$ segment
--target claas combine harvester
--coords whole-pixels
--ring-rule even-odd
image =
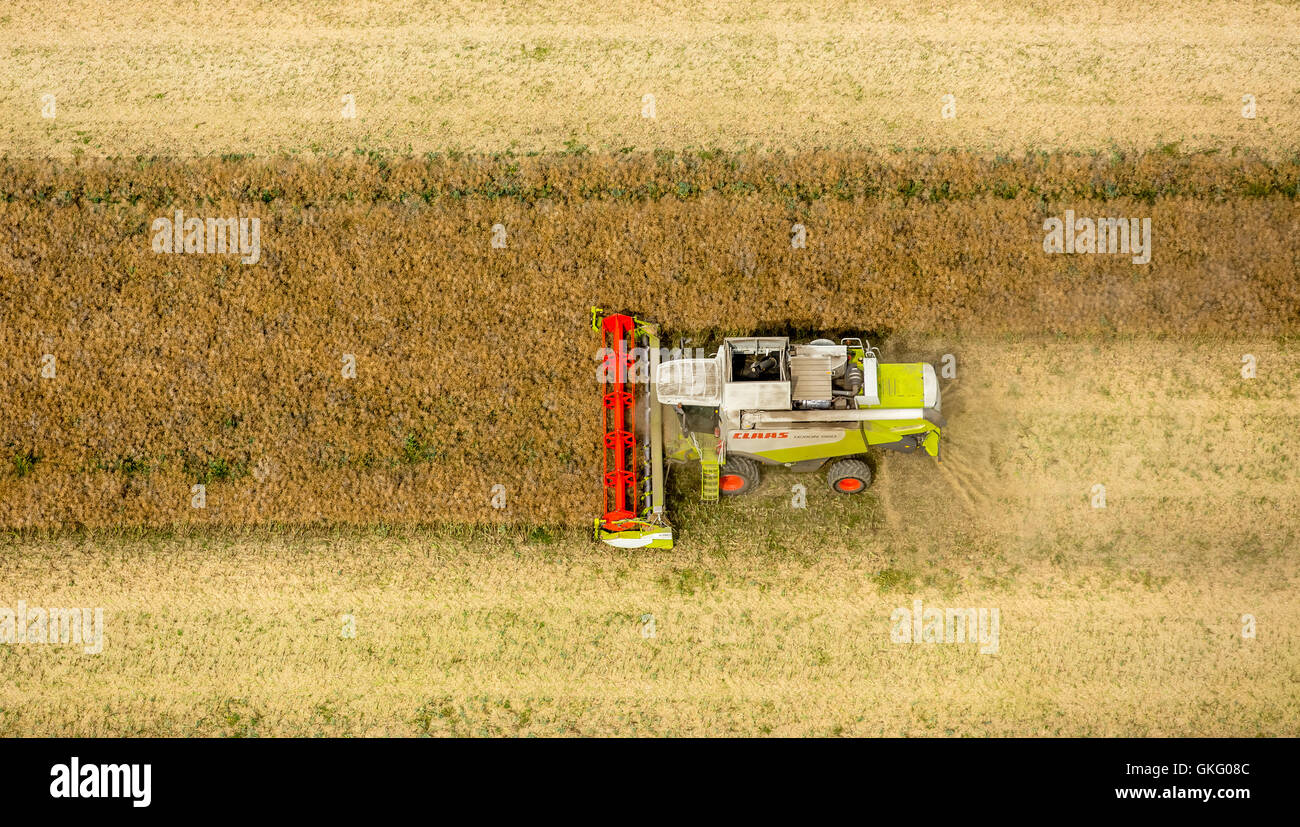
[[[925,363],[882,363],[879,352],[856,337],[796,344],[783,337],[754,336],[726,338],[710,358],[678,358],[661,350],[657,326],[623,313],[607,313],[593,307],[592,326],[603,338],[601,374],[604,384],[604,513],[595,523],[597,539],[620,548],[672,548],[674,533],[665,513],[666,463],[699,462],[701,470],[701,495],[704,502],[747,493],[758,487],[764,466],[779,466],[798,471],[824,470],[831,490],[848,495],[863,493],[872,481],[871,448],[926,453],[939,459],[942,420],[938,382],[933,366]]]

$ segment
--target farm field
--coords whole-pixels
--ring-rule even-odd
[[[605,7],[563,2],[13,0],[0,10],[0,618],[0,736],[1300,736],[1300,428],[1300,6],[1295,3],[940,3],[644,2]],[[700,504],[698,465],[672,471],[668,501],[678,547],[661,552],[611,550],[589,536],[601,499],[600,337],[590,329],[593,305],[660,323],[665,345],[710,348],[727,335],[864,336],[891,362],[928,361],[943,372],[943,462],[884,451],[862,496],[833,496],[820,475],[774,471],[747,497]],[[7,615],[19,607],[103,608],[103,650],[5,641]],[[997,615],[994,639],[945,645],[895,642],[895,611],[915,604]],[[1075,247],[1074,217],[1121,238],[1125,249]],[[1068,253],[1044,234],[1053,219],[1071,221]]]
[[[12,162],[0,176],[0,231],[14,240],[0,254],[10,277],[0,283],[0,391],[10,415],[0,422],[0,528],[423,524],[587,525],[599,494],[598,337],[590,329],[590,307],[626,308],[663,324],[669,344],[684,336],[701,348],[727,334],[864,335],[899,359],[894,338],[926,332],[937,340],[915,358],[935,362],[963,335],[1178,337],[1166,360],[1196,342],[1256,336],[1238,354],[1193,348],[1200,362],[1184,368],[1232,379],[1243,355],[1300,329],[1298,165],[1154,153],[1132,156],[1050,156],[988,161],[968,155],[706,155],[380,161]],[[1044,219],[1067,214],[1151,216],[1149,264],[1127,254],[1046,255]],[[249,214],[260,221],[258,263],[219,253],[155,253],[157,221]],[[1131,392],[1144,394],[1146,373],[1165,364],[1101,362],[1073,383],[1135,371]],[[1253,386],[1285,387],[1295,366],[1284,360]],[[1031,371],[1057,349],[1009,366]],[[804,227],[806,248],[791,246],[794,226]],[[503,485],[508,507],[494,508],[494,487]],[[193,486],[205,486],[203,507],[195,507]]]
[[[1185,151],[1252,151],[1281,157],[1295,153],[1300,135],[1300,10],[1292,3],[1103,2],[1079,5],[1031,2],[941,4],[908,2],[805,4],[791,2],[623,3],[604,9],[588,3],[442,2],[418,7],[402,0],[158,3],[18,0],[0,12],[0,32],[9,44],[0,54],[0,152],[17,157],[198,156],[221,154],[421,154],[428,151],[550,152],[581,144],[600,152],[703,148],[804,151],[816,148],[962,149],[983,152],[1178,147]],[[1246,95],[1254,97],[1254,118],[1243,117]],[[41,116],[46,94],[53,97],[53,117]]]
[[[775,474],[749,499],[709,506],[689,501],[695,476],[679,476],[672,503],[682,538],[671,553],[626,553],[598,547],[579,530],[533,528],[231,531],[10,533],[0,549],[0,583],[32,605],[105,607],[104,652],[90,657],[69,646],[0,646],[0,734],[137,735],[667,734],[888,735],[1293,735],[1300,731],[1300,704],[1291,688],[1300,663],[1295,544],[1299,528],[1295,442],[1285,438],[1300,355],[1294,341],[994,337],[948,341],[959,367],[944,396],[951,425],[942,466],[919,456],[886,456],[876,484],[863,498],[833,497],[815,475]],[[890,642],[890,613],[918,598],[927,606],[998,608],[1000,650]],[[934,352],[934,340],[902,336],[889,343],[902,356]],[[1258,357],[1258,378],[1241,379],[1239,350]],[[795,483],[807,484],[807,509],[790,506]],[[1091,507],[1092,485],[1106,485],[1106,508]],[[1257,618],[1257,638],[1242,638],[1244,614]],[[354,617],[356,638],[342,637],[344,614]]]

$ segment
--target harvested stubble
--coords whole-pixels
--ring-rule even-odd
[[[1041,156],[993,161],[962,154],[881,156],[826,152],[801,155],[656,155],[385,159],[8,162],[0,178],[0,293],[0,445],[7,453],[0,489],[0,524],[9,527],[286,523],[582,523],[598,500],[596,339],[587,326],[590,305],[630,308],[698,338],[745,331],[1241,333],[1288,335],[1300,328],[1298,163],[1209,156]],[[1044,255],[1042,221],[1067,209],[1086,216],[1151,217],[1155,234],[1152,264],[1135,266],[1127,256]],[[243,266],[236,256],[155,254],[150,222],[179,210],[196,217],[256,216],[262,219],[261,262]],[[808,227],[808,249],[791,249],[791,225]],[[191,507],[191,485],[207,485],[207,508]],[[40,378],[44,353],[56,357],[56,378]],[[356,379],[341,376],[343,354],[356,356]],[[492,508],[491,489],[506,486],[507,509]],[[505,249],[490,246],[494,224],[507,229]]]
[[[626,0],[608,5],[570,0],[445,0],[433,4],[398,0],[224,0],[139,2],[135,0],[8,0],[0,17],[0,31],[13,46],[0,52],[0,153],[33,157],[172,155],[189,157],[224,152],[316,154],[363,149],[409,154],[460,146],[485,151],[553,151],[583,143],[602,151],[664,147],[776,148],[1060,149],[1177,145],[1190,150],[1236,147],[1283,156],[1300,148],[1299,10],[1294,3],[1100,0],[1078,5],[1036,2],[919,3],[909,0],[816,4],[786,0]],[[646,94],[655,96],[655,117],[645,117]],[[344,112],[344,94],[352,95],[355,113]],[[41,114],[45,95],[58,110]]]

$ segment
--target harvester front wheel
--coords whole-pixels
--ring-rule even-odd
[[[759,463],[746,457],[730,457],[721,469],[719,480],[719,492],[724,496],[735,496],[751,492],[759,484],[761,473]]]
[[[832,463],[828,471],[828,483],[833,491],[844,494],[857,494],[865,491],[872,481],[872,471],[870,466],[866,461],[859,459],[842,459]]]

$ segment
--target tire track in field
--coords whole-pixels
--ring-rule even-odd
[[[874,492],[879,503],[886,526],[890,534],[896,536],[902,533],[903,522],[893,502],[893,495],[891,490],[894,483],[891,457],[881,457],[876,467],[876,478]]]

